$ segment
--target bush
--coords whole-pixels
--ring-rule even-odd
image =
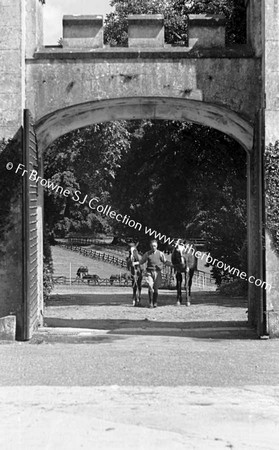
[[[273,247],[276,253],[279,255],[279,232],[278,228],[279,220],[279,141],[276,141],[274,145],[270,144],[266,149],[265,154],[265,189],[266,197],[265,195],[266,203],[266,218],[267,222],[266,224],[271,236]]]
[[[220,295],[231,296],[246,296],[248,291],[248,285],[247,281],[239,279],[237,279],[230,282],[224,283],[220,285],[217,289],[217,291]]]
[[[50,241],[52,236],[46,228],[44,229],[43,250],[44,255],[43,258],[43,297],[45,302],[49,297],[50,293],[53,288],[53,263],[51,251]]]

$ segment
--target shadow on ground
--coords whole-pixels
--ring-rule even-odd
[[[122,340],[126,338],[122,336],[104,335],[93,335],[87,332],[70,333],[64,333],[52,331],[51,333],[45,333],[40,330],[34,334],[32,338],[29,342],[31,345],[63,343],[64,344],[110,344],[117,340]]]
[[[223,322],[206,321],[200,322],[164,322],[148,320],[118,320],[108,319],[104,320],[96,319],[66,319],[52,318],[44,317],[45,326],[52,328],[73,328],[81,330],[85,329],[89,334],[89,330],[94,330],[95,333],[100,332],[107,332],[105,336],[98,337],[102,342],[109,341],[109,337],[125,335],[164,336],[188,337],[200,339],[258,339],[255,330],[249,327],[246,322],[237,322],[233,321]],[[88,340],[97,340],[96,336],[88,336]],[[81,337],[85,336],[81,332]]]
[[[62,293],[52,295],[46,303],[46,306],[65,306],[76,305],[107,306],[120,304],[123,305],[131,306],[131,292],[115,292],[111,293],[105,289],[101,294],[97,287],[95,294],[93,289],[91,293]],[[247,299],[243,297],[226,297],[214,292],[193,292],[191,298],[191,305],[213,305],[232,308],[247,308]],[[158,306],[159,308],[164,306],[176,304],[176,294],[174,291],[160,290],[160,300]],[[183,293],[183,299],[185,299],[185,293]]]
[[[255,331],[248,326],[246,316],[247,300],[243,298],[224,297],[212,292],[196,292],[192,294],[191,307],[181,306],[176,306],[176,292],[160,290],[158,307],[154,309],[148,308],[147,293],[143,294],[142,307],[134,308],[131,301],[131,293],[125,291],[119,292],[104,290],[95,293],[66,293],[52,296],[48,302],[45,309],[44,326],[50,328],[71,329],[85,329],[94,331],[95,335],[88,339],[96,340],[96,333],[103,334],[101,342],[109,342],[109,336],[173,336],[183,338],[187,337],[201,339],[257,339]]]

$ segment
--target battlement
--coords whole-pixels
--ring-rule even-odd
[[[63,35],[62,46],[66,48],[80,49],[83,48],[104,48],[103,16],[99,15],[85,16],[80,15],[63,16]],[[165,41],[164,18],[161,14],[153,15],[128,15],[128,48],[163,48],[166,46]],[[225,47],[225,17],[221,16],[205,14],[189,15],[188,30],[188,46],[201,48]]]
[[[63,47],[82,48],[99,48],[103,47],[103,16],[99,15],[94,15],[90,16],[86,15],[67,15],[63,17]]]

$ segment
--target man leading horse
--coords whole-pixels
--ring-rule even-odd
[[[164,265],[172,266],[170,262],[166,260],[165,254],[158,250],[158,244],[157,240],[152,240],[150,243],[151,250],[145,253],[139,262],[141,266],[147,262],[146,273],[147,271],[146,281],[148,285],[149,304],[150,308],[156,308],[158,299],[158,290],[162,282],[162,278],[161,271]]]

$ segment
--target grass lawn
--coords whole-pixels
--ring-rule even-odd
[[[91,259],[73,251],[67,250],[58,246],[52,246],[52,253],[54,268],[54,276],[64,276],[68,278],[70,277],[70,270],[71,272],[71,277],[75,278],[77,270],[80,266],[87,266],[88,268],[89,274],[97,274],[101,278],[109,278],[111,275],[123,273],[128,271],[123,268],[110,264],[100,261]]]

